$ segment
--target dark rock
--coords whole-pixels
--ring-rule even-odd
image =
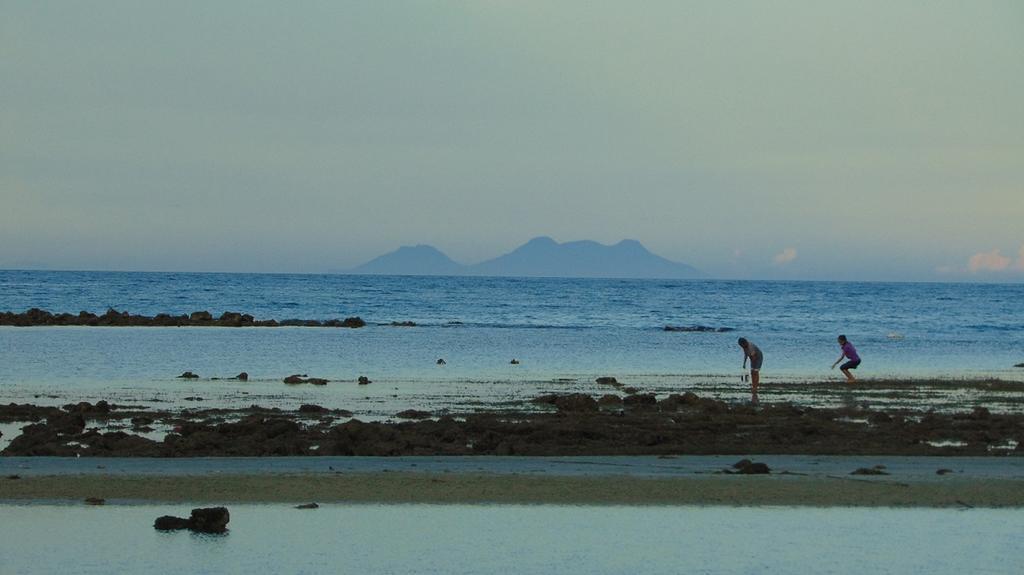
[[[372,383],[367,376],[359,376],[357,381],[359,385],[366,385]]]
[[[735,471],[729,473],[746,474],[770,474],[770,469],[767,464],[759,462],[754,462],[748,459],[743,459],[731,465]]]
[[[592,412],[597,411],[598,407],[596,400],[585,394],[575,393],[573,394],[558,396],[553,403],[560,412]]]
[[[6,479],[11,480],[17,480],[22,478],[18,475],[14,474],[12,475],[8,475],[6,478]]]
[[[396,414],[396,417],[406,419],[423,419],[431,417],[431,412],[425,411],[412,409],[408,409],[400,412]]]
[[[652,406],[657,405],[657,400],[655,394],[632,394],[626,396],[623,400],[624,405],[628,407],[635,407]],[[629,391],[628,387],[625,391]]]
[[[937,476],[938,475],[945,475],[950,473],[954,473],[952,469],[945,468],[941,468],[936,471]]]
[[[82,432],[86,424],[84,417],[81,413],[70,413],[66,414],[57,414],[47,418],[47,423],[50,429],[57,433],[61,434],[74,435]]]
[[[367,325],[365,321],[358,317],[350,317],[343,320],[333,319],[322,322],[322,326],[327,327],[361,328]]]
[[[631,387],[625,387],[623,390],[624,393],[631,395],[638,393],[640,391],[639,388],[630,386]]]
[[[139,417],[134,417],[130,420],[133,425],[138,426],[143,426],[152,424],[155,420],[153,418],[142,416],[137,416]]]
[[[249,377],[248,373],[243,371],[236,375],[234,379],[241,381],[247,381]]]
[[[203,398],[199,396],[189,396],[182,398],[186,401],[196,401],[194,402],[204,401],[204,398]]]
[[[295,506],[295,509],[306,510],[314,509],[318,509],[319,505],[314,502],[310,502],[312,503],[302,504]]]
[[[677,326],[665,325],[662,331],[671,332],[696,332],[701,333],[705,332],[722,333],[734,331],[734,328],[726,327],[715,327],[698,325],[686,326]]]
[[[199,376],[190,371],[185,371],[185,372],[178,376],[176,377],[178,378],[191,379],[195,379],[199,377]]]
[[[770,468],[766,463],[754,462],[744,467],[740,468],[736,471],[740,474],[770,474]]]
[[[436,362],[437,365],[445,365],[446,363],[446,362],[443,358],[439,358]]]
[[[199,532],[210,533],[223,533],[230,519],[229,511],[224,507],[215,507],[213,508],[201,508],[193,509],[189,521],[189,529]]]
[[[107,501],[103,498],[95,497],[89,497],[84,500],[84,502],[89,505],[104,505]]]
[[[600,397],[597,401],[598,405],[602,407],[615,407],[620,406],[624,403],[620,396],[612,394],[605,394]]]
[[[851,471],[851,475],[889,475],[889,473],[883,470],[885,468],[874,467],[872,468],[859,468],[852,472]]]
[[[170,516],[161,516],[156,519],[154,523],[154,528],[158,530],[179,530],[188,529],[190,525],[189,519]]]
[[[515,365],[521,364],[520,363],[520,361],[518,359],[514,358],[510,361],[510,364]]]
[[[410,321],[394,321],[389,325],[397,327],[415,327],[418,325],[414,322]]]
[[[313,404],[304,404],[299,407],[298,411],[301,413],[326,413],[330,411],[330,410],[321,406]]]
[[[974,408],[970,416],[970,419],[975,420],[986,420],[990,419],[991,415],[990,411],[987,408],[980,406]]]
[[[1024,368],[1024,363],[1017,363],[1019,364],[1015,364],[1014,367],[1019,368]]]
[[[597,384],[604,385],[610,385],[617,386],[619,383],[615,377],[603,376],[604,377],[599,377],[595,380]]]
[[[208,322],[213,320],[212,314],[207,311],[197,311],[190,314],[189,319],[194,322]]]
[[[307,378],[302,375],[294,374],[284,378],[283,382],[287,384],[301,384],[324,385],[328,383],[328,379],[318,378]]]
[[[68,404],[63,406],[64,410],[70,413],[89,414],[108,414],[111,410],[111,405],[104,400],[100,400],[94,405],[88,402],[80,402],[76,404]]]
[[[699,404],[700,400],[698,396],[691,392],[686,392],[683,394],[672,394],[658,402],[659,407],[665,411],[673,411],[685,406],[691,406]]]

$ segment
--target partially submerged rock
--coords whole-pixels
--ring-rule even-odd
[[[662,331],[671,332],[690,332],[705,333],[703,332],[720,333],[731,332],[736,329],[729,327],[716,327],[699,325],[679,326],[665,325]]]
[[[193,509],[188,519],[171,516],[161,516],[154,521],[154,528],[158,530],[179,530],[186,529],[197,532],[208,533],[224,533],[230,520],[229,511],[224,507],[216,507],[212,508],[201,508]]]
[[[307,377],[304,375],[294,374],[287,377],[282,381],[286,384],[302,384],[325,385],[330,381],[322,378],[313,378]]]
[[[177,378],[188,379],[196,379],[200,376],[190,371],[186,371],[181,374],[182,375],[177,376]]]
[[[431,417],[431,412],[413,409],[407,409],[396,414],[396,417],[404,419],[423,419]]]
[[[869,468],[859,468],[850,473],[852,475],[891,475],[886,471],[884,470],[884,466],[877,466]]]
[[[728,473],[745,474],[770,474],[770,469],[767,464],[760,462],[754,462],[748,459],[742,459],[731,466],[735,470]]]

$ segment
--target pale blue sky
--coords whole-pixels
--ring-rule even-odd
[[[660,255],[696,266],[712,277],[923,280],[1024,279],[1024,3],[1016,2],[426,2],[0,2],[0,267],[318,272],[352,266],[404,244],[429,243],[467,264],[501,254],[540,234],[560,241],[637,239]]]

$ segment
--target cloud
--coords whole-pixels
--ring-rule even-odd
[[[776,265],[785,265],[793,261],[797,258],[797,249],[790,247],[788,247],[778,254],[774,256],[773,260]]]
[[[978,253],[970,257],[968,263],[968,269],[971,273],[986,272],[999,272],[1007,270],[1010,267],[1011,259],[1001,254],[999,249],[994,249],[989,252]]]

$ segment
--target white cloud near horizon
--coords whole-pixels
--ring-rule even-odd
[[[790,263],[797,258],[797,249],[789,247],[773,257],[773,262],[777,265],[785,265]]]
[[[1024,271],[1024,244],[1018,249],[1017,259],[1015,260],[1008,256],[1002,254],[1000,249],[996,248],[987,252],[980,252],[973,255],[968,259],[967,267],[967,271],[973,274],[982,273],[1017,271]]]
[[[999,249],[994,249],[989,252],[983,252],[975,254],[968,259],[968,269],[971,273],[975,273],[987,271],[1001,271],[1005,270],[1010,266],[1011,259],[1001,254]]]

